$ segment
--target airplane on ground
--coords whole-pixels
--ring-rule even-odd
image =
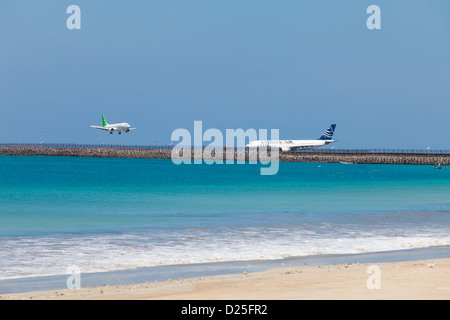
[[[337,124],[331,124],[327,130],[316,140],[260,140],[252,141],[245,146],[250,148],[263,147],[277,148],[281,151],[304,150],[317,148],[335,142],[332,138],[336,125]]]
[[[128,132],[131,130],[137,129],[135,128],[131,128],[131,127],[128,123],[124,123],[108,124],[105,119],[103,115],[102,116],[102,120],[103,126],[99,126],[91,125],[92,128],[95,128],[108,131],[109,131],[111,135],[114,131],[118,131],[118,134],[121,134],[121,131]]]

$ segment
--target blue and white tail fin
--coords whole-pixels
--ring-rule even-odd
[[[332,138],[336,125],[337,124],[331,124],[329,127],[322,135],[318,140],[332,140]]]

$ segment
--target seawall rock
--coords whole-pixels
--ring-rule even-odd
[[[0,155],[33,156],[56,156],[79,157],[97,157],[120,158],[137,158],[170,159],[174,158],[183,159],[191,159],[202,158],[202,154],[201,150],[191,150],[190,154],[183,155],[181,151],[164,148],[147,149],[105,148],[69,148],[22,146],[14,147],[4,146],[0,148]],[[414,164],[433,165],[437,164],[446,165],[450,165],[450,154],[446,153],[442,154],[410,153],[353,153],[317,152],[283,152],[279,154],[279,161],[284,162],[318,162],[341,163],[380,164]],[[233,154],[235,160],[255,160],[259,160],[271,161],[270,152],[265,156],[258,156],[252,151],[230,151],[228,155]],[[224,151],[222,155],[213,153],[203,157],[203,159],[210,159],[214,160],[221,159],[226,160],[227,153]]]

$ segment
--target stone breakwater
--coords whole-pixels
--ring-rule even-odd
[[[346,153],[332,152],[283,152],[279,154],[279,161],[284,162],[317,162],[340,163],[381,164],[412,164],[433,165],[437,164],[446,165],[450,165],[450,153],[439,154],[405,153],[356,153],[350,152]],[[0,147],[0,155],[33,156],[57,156],[80,157],[98,157],[121,158],[141,158],[164,159],[193,159],[198,158],[193,149],[190,154],[184,154],[179,150],[173,150],[165,148],[146,149],[106,148],[70,148],[48,147]],[[268,156],[264,157],[257,157],[254,151],[232,151],[235,160],[246,160],[269,161],[274,159]],[[202,158],[207,159],[218,160],[214,152],[211,156]],[[226,160],[227,153],[223,151],[223,160]]]

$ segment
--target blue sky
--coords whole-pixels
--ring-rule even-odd
[[[0,142],[38,142],[41,125],[44,142],[135,144],[169,144],[172,131],[180,127],[193,131],[193,120],[202,120],[204,129],[279,129],[281,139],[316,139],[331,123],[336,123],[336,148],[415,148],[450,149],[448,141],[448,123],[450,116],[450,4],[448,0],[412,1],[350,0],[342,1],[190,0],[126,1],[88,0],[43,0],[37,1],[8,0],[0,2],[0,136]],[[128,122],[139,129],[125,135],[112,135],[88,126],[101,123],[101,113],[110,122]],[[73,3],[81,8],[81,30],[68,30],[66,8]],[[368,30],[366,8],[373,3],[381,8],[381,30]]]

